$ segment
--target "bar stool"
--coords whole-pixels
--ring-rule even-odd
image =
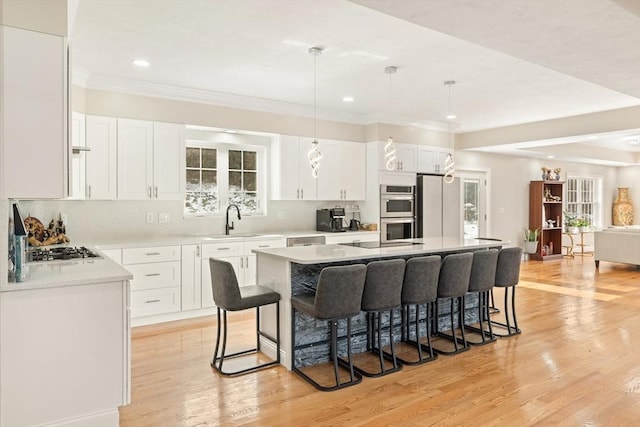
[[[469,252],[448,255],[444,258],[440,270],[436,303],[435,318],[435,335],[452,341],[455,349],[451,351],[433,346],[438,353],[449,355],[456,354],[468,350],[470,347],[465,337],[464,328],[465,295],[468,291],[469,281],[473,259],[473,253]],[[440,299],[450,299],[450,312],[451,336],[439,331],[439,312],[438,307]],[[460,329],[461,338],[457,337],[456,329]],[[457,326],[455,319],[456,313],[458,317]],[[460,341],[462,347],[457,346]]]
[[[268,288],[261,286],[247,286],[240,288],[238,284],[235,272],[231,263],[217,259],[211,258],[209,260],[211,275],[213,298],[216,305],[218,318],[216,343],[211,366],[220,373],[227,376],[238,375],[250,372],[280,363],[280,323],[279,308],[280,294]],[[225,354],[228,334],[227,312],[243,310],[256,307],[256,347],[230,354]],[[276,344],[276,360],[255,365],[251,367],[234,371],[223,371],[223,363],[229,358],[252,354],[260,352],[260,340],[261,336]],[[276,304],[276,339],[260,330],[260,306]],[[221,351],[219,354],[221,337],[222,341]]]
[[[504,298],[504,314],[506,323],[491,320],[491,326],[506,329],[506,333],[500,333],[494,332],[495,336],[506,337],[516,335],[521,333],[517,323],[515,307],[515,287],[519,281],[519,276],[522,252],[522,248],[515,247],[501,249],[498,256],[495,280],[495,287],[501,287],[505,289]],[[511,311],[509,311],[508,298],[509,300],[509,289],[511,289]],[[513,326],[510,324],[513,319]]]
[[[292,315],[292,370],[300,375],[308,382],[321,391],[332,391],[357,384],[362,381],[362,376],[354,372],[351,351],[351,318],[359,313],[366,275],[366,266],[362,264],[344,266],[326,267],[320,273],[315,294],[291,297]],[[321,384],[302,371],[296,366],[295,351],[295,314],[296,310],[303,312],[319,320],[327,320],[330,324],[330,353],[329,357],[333,365],[335,380],[335,385],[327,386]],[[338,356],[337,339],[337,327],[340,320],[347,320],[346,336],[347,360],[344,364]],[[341,383],[338,370],[339,364],[349,370],[349,381]]]
[[[354,369],[361,374],[368,377],[378,377],[402,370],[402,366],[396,357],[393,343],[394,323],[393,319],[394,309],[401,306],[401,297],[404,275],[405,263],[404,259],[393,259],[389,260],[373,261],[367,265],[366,280],[362,299],[361,310],[367,313],[368,326],[367,349],[370,353],[377,354],[380,369],[373,372],[355,364]],[[389,314],[389,341],[390,351],[386,355],[382,348],[382,314],[387,310]],[[392,362],[392,368],[385,367],[385,358]]]
[[[490,320],[489,305],[490,292],[493,288],[495,280],[497,262],[499,252],[496,248],[487,250],[473,252],[473,259],[469,283],[468,293],[476,293],[478,298],[478,327],[465,324],[465,329],[478,333],[481,337],[481,341],[471,341],[467,336],[467,341],[473,345],[483,345],[497,340],[493,332]],[[485,330],[485,322],[486,321],[488,330]]]
[[[397,357],[403,364],[416,365],[435,360],[437,356],[432,347],[430,338],[431,332],[430,324],[433,316],[433,304],[437,297],[438,282],[441,260],[439,255],[411,258],[406,263],[401,298],[403,313],[403,327],[406,331],[406,336],[403,330],[403,341],[417,348],[417,360],[409,360],[405,358]],[[423,305],[425,309],[426,345],[421,343],[420,324],[420,317],[419,312]],[[415,306],[415,341],[410,339],[410,306]],[[428,351],[428,356],[423,356],[423,350]]]

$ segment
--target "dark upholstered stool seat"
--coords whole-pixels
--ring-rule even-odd
[[[415,365],[434,360],[438,357],[432,348],[430,339],[431,331],[430,326],[433,314],[433,304],[437,297],[437,290],[441,259],[439,255],[411,258],[406,263],[401,298],[401,302],[403,309],[403,341],[414,346],[417,350],[417,359],[413,360],[397,357],[404,364]],[[420,309],[424,305],[425,311],[426,345],[421,342],[420,325],[421,327]],[[410,306],[414,306],[415,320],[415,339],[411,341],[410,322]],[[423,354],[423,350],[428,352],[428,356]]]
[[[454,345],[454,351],[446,350],[442,347],[434,343],[434,348],[438,353],[450,355],[465,351],[469,349],[469,345],[465,338],[464,329],[464,315],[465,299],[464,297],[468,290],[470,276],[473,258],[473,253],[463,253],[447,255],[443,260],[440,270],[436,303],[435,324],[435,334],[440,337],[445,338],[452,341]],[[440,332],[438,324],[438,318],[439,312],[437,308],[440,300],[445,298],[450,300],[450,319],[451,335]],[[457,337],[456,330],[460,328],[460,333],[461,337]],[[462,343],[462,347],[458,347],[458,343]],[[458,318],[457,323],[455,319],[456,313]]]
[[[491,319],[491,326],[501,331],[507,330],[505,332],[498,332],[494,331],[494,335],[505,337],[520,334],[521,330],[518,326],[515,308],[515,288],[519,280],[519,276],[522,253],[522,249],[518,247],[501,248],[498,257],[495,280],[495,287],[500,287],[505,289],[504,294],[504,306],[503,306],[505,322],[499,322]],[[511,303],[509,308],[509,290],[511,290]]]
[[[372,354],[377,354],[379,369],[375,371],[368,370],[361,366],[355,365],[354,369],[364,376],[375,377],[389,374],[398,371],[402,368],[395,354],[393,342],[394,334],[394,323],[393,319],[394,309],[401,307],[401,297],[404,275],[405,263],[404,259],[390,259],[392,260],[372,261],[367,266],[366,279],[362,299],[361,310],[367,313],[368,319],[368,331],[367,348]],[[390,352],[384,353],[382,343],[382,315],[385,310],[389,314],[389,340]],[[391,360],[392,364],[391,368],[385,366],[384,358]]]
[[[344,266],[326,267],[320,272],[315,295],[295,296],[291,298],[292,314],[292,370],[298,374],[321,391],[331,391],[357,384],[362,381],[362,376],[354,372],[351,354],[351,318],[359,313],[366,274],[366,266],[362,264]],[[296,366],[295,314],[297,310],[317,319],[329,321],[330,325],[330,353],[329,358],[333,365],[335,384],[329,385],[322,385]],[[337,345],[338,335],[337,329],[339,320],[347,320],[346,340],[347,354],[346,362],[339,358]],[[349,380],[341,383],[338,369],[339,364],[349,370]]]
[[[468,333],[466,337],[468,342],[473,345],[483,345],[497,340],[492,330],[492,326],[490,321],[489,304],[490,291],[493,289],[495,278],[498,255],[498,249],[490,249],[483,251],[477,251],[473,253],[473,259],[469,283],[468,293],[476,293],[478,297],[478,308],[477,312],[478,320],[478,328],[471,325],[465,325],[466,329],[476,333],[480,336],[480,340],[472,341]],[[485,322],[488,328],[485,331]]]
[[[210,258],[209,260],[211,275],[213,298],[216,305],[218,318],[216,343],[211,366],[223,375],[237,375],[250,372],[280,363],[280,340],[279,307],[280,295],[271,289],[261,286],[249,286],[240,288],[232,264],[226,261]],[[256,347],[226,355],[228,331],[227,312],[256,308]],[[261,336],[276,344],[276,360],[250,366],[250,367],[234,371],[225,371],[222,366],[226,359],[260,352],[260,342]],[[276,334],[275,338],[260,330],[260,306],[276,304]]]

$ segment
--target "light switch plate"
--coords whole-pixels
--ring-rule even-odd
[[[152,212],[147,212],[146,215],[146,222],[149,223],[153,223],[154,221],[154,213]]]
[[[158,212],[158,219],[159,223],[166,223],[170,222],[170,217],[169,213],[164,212],[160,212],[159,214]]]

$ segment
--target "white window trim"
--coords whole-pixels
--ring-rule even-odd
[[[595,212],[597,218],[593,218],[593,225],[597,227],[603,227],[604,219],[603,179],[603,175],[597,175],[571,172],[567,172],[566,181],[570,179],[590,179],[595,180],[595,189],[596,193],[595,196],[598,200]],[[563,210],[566,210],[568,199],[568,186],[564,184],[563,205]]]
[[[219,205],[219,211],[215,213],[193,213],[185,212],[183,206],[183,218],[205,218],[220,217],[226,215],[226,207],[229,203],[228,160],[228,150],[254,150],[258,153],[257,166],[258,171],[256,179],[256,185],[258,197],[258,212],[246,212],[242,211],[242,216],[253,217],[267,216],[267,180],[268,148],[266,144],[252,143],[217,142],[187,139],[186,143],[186,147],[207,148],[217,149],[217,161],[216,168],[218,172],[217,183],[219,191],[218,199]],[[226,154],[220,157],[221,152]]]

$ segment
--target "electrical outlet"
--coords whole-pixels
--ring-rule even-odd
[[[170,222],[170,217],[169,213],[164,212],[160,212],[159,214],[158,212],[158,222],[161,223],[166,223]]]
[[[154,213],[152,212],[147,212],[146,215],[146,222],[149,223],[153,223],[154,221]]]

